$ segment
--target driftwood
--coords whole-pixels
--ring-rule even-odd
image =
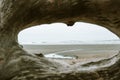
[[[120,54],[117,55],[109,59],[104,60],[96,62],[86,63],[88,64],[80,65],[81,64],[71,66],[60,63],[50,60],[47,59],[43,57],[39,58],[34,55],[29,54],[19,46],[17,38],[18,33],[22,30],[32,26],[43,24],[48,24],[57,22],[61,22],[66,24],[69,26],[73,25],[77,21],[90,23],[99,25],[104,27],[108,29],[114,33],[119,37],[120,37],[120,0],[0,0],[0,80],[120,80]]]

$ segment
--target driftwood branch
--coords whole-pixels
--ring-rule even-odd
[[[93,62],[82,65],[74,65],[72,66],[64,65],[60,63],[44,58],[38,58],[37,56],[28,54],[28,53],[21,48],[17,41],[17,36],[20,31],[26,28],[37,25],[44,24],[49,24],[55,22],[62,22],[68,25],[69,26],[75,24],[73,23],[78,21],[90,23],[100,25],[108,29],[114,33],[119,37],[120,37],[120,0],[0,0],[0,80],[119,80],[120,78],[120,54],[109,59],[104,60],[96,62]],[[98,67],[96,68],[92,68],[96,66]]]

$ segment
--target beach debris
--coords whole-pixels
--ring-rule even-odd
[[[35,53],[36,56],[40,57],[44,57],[43,53]]]

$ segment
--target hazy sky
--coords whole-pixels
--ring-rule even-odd
[[[46,24],[47,25],[42,25],[29,28],[24,30],[19,33],[18,38],[18,39],[20,43],[33,42],[53,42],[68,41],[74,40],[83,41],[88,41],[86,40],[90,41],[103,40],[109,40],[118,39],[118,37],[106,29],[102,27],[97,26],[97,25],[90,24],[78,22],[72,27],[66,27],[68,26],[62,23],[56,23],[48,25]]]

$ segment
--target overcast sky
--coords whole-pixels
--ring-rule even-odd
[[[56,23],[48,25],[47,24],[33,27],[26,29],[20,32],[18,36],[18,39],[20,43],[33,42],[39,43],[40,42],[54,42],[69,41],[73,40],[77,41],[75,40],[80,41],[90,41],[105,40],[111,40],[118,39],[118,37],[106,29],[102,27],[96,25],[90,24],[79,22],[78,22],[73,25],[75,26],[70,27],[66,27],[68,26],[62,23]]]

